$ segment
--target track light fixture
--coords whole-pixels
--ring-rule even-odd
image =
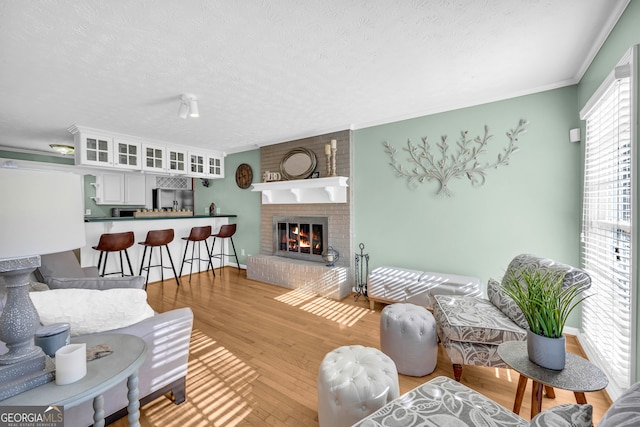
[[[197,103],[197,99],[195,95],[189,94],[181,94],[181,102],[179,112],[179,118],[186,119],[188,114],[191,117],[199,117],[199,111]]]

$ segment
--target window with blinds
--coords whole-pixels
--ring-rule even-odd
[[[615,391],[621,391],[629,387],[635,373],[635,292],[632,275],[634,266],[633,228],[634,210],[635,148],[633,122],[636,113],[633,111],[631,67],[630,59],[618,67],[589,102],[581,114],[581,119],[586,120],[586,138],[583,207],[583,262],[592,279],[591,296],[583,302],[582,316],[583,336],[589,355],[606,372]]]

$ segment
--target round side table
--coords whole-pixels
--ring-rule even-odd
[[[587,404],[584,392],[591,392],[600,390],[606,387],[608,383],[607,377],[596,365],[581,357],[571,353],[566,353],[566,364],[564,369],[560,371],[546,369],[530,361],[527,352],[527,342],[511,341],[500,344],[498,348],[498,354],[505,363],[520,374],[513,412],[519,414],[521,405],[528,379],[532,379],[532,391],[531,414],[532,418],[541,411],[543,387],[554,387],[574,392],[577,404]]]
[[[146,358],[147,350],[146,343],[138,337],[125,334],[106,334],[85,336],[72,339],[72,343],[86,343],[87,348],[100,344],[107,344],[112,348],[113,353],[105,357],[87,362],[87,375],[79,381],[66,385],[57,385],[53,381],[2,401],[2,405],[12,406],[17,405],[27,405],[42,406],[46,405],[73,407],[93,398],[94,414],[94,426],[104,426],[103,393],[127,378],[128,392],[128,418],[130,426],[139,427],[138,370]]]

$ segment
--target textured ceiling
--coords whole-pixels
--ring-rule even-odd
[[[0,9],[0,146],[47,150],[50,143],[72,143],[72,137],[65,129],[74,124],[168,142],[232,152],[348,128],[358,128],[493,101],[576,83],[629,0],[259,0],[108,0],[1,0]],[[199,99],[200,118],[179,119],[178,115],[180,93],[194,93]]]

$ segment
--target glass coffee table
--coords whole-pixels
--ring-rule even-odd
[[[66,385],[56,385],[55,381],[40,386],[0,402],[3,406],[26,405],[40,406],[44,405],[73,407],[93,398],[94,414],[94,426],[104,426],[104,400],[102,394],[126,379],[128,390],[128,417],[130,426],[139,426],[138,369],[146,359],[147,349],[146,343],[137,336],[122,334],[106,334],[85,336],[71,339],[72,343],[86,343],[88,348],[101,344],[108,344],[114,352],[101,358],[87,362],[87,375],[76,382]]]
[[[498,354],[506,364],[520,374],[513,412],[519,414],[528,379],[532,381],[531,419],[541,411],[543,387],[547,388],[549,397],[555,397],[551,388],[557,388],[574,392],[577,404],[587,404],[585,392],[599,391],[607,386],[608,380],[606,376],[596,365],[581,357],[567,352],[565,368],[560,371],[546,369],[530,361],[528,355],[526,341],[510,341],[498,345]]]

